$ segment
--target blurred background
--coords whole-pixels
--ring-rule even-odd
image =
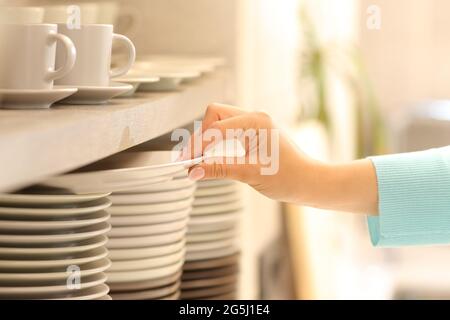
[[[117,30],[128,35],[135,43],[139,54],[160,53],[220,55],[228,60],[228,100],[223,102],[270,113],[305,151],[317,158],[338,162],[372,155],[424,149],[450,144],[450,105],[445,99],[450,96],[450,2],[445,0],[190,0],[122,0],[119,11],[128,13],[114,21]],[[371,246],[364,216],[330,212],[275,203],[248,190],[243,226],[243,271],[240,283],[240,299],[387,299],[450,298],[450,250],[445,247],[386,249],[376,249]],[[31,4],[56,3],[60,1],[40,1],[0,0],[1,4]]]

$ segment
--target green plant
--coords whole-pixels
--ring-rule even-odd
[[[332,131],[333,121],[330,115],[328,77],[332,71],[345,85],[349,90],[355,105],[357,136],[357,157],[364,157],[370,155],[380,154],[386,151],[385,127],[379,112],[378,102],[360,52],[357,47],[344,47],[340,45],[332,44],[323,45],[317,31],[306,9],[302,8],[300,17],[303,36],[303,49],[301,53],[301,73],[300,84],[302,92],[311,97],[302,104],[301,119],[315,118],[323,124],[329,135]]]

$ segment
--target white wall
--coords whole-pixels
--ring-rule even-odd
[[[361,45],[385,113],[389,116],[395,111],[407,108],[419,101],[430,98],[442,98],[450,96],[450,21],[448,14],[450,7],[450,1],[444,0],[362,0],[360,15]],[[382,25],[380,31],[371,31],[365,28],[365,10],[369,4],[376,4],[382,9]]]

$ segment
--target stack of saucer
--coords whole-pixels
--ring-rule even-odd
[[[110,239],[108,245],[112,266],[108,273],[108,284],[110,285],[113,299],[123,300],[178,299],[180,294],[181,272],[185,257],[185,237],[196,185],[188,179],[187,172],[185,171],[175,176],[173,180],[114,194],[110,197],[113,203],[110,209],[112,229],[109,234]]]
[[[108,253],[105,246],[107,241],[106,233],[112,228],[108,222],[110,216],[105,210],[112,204],[107,198],[108,194],[77,195],[39,192],[41,193],[0,194],[0,299],[65,299],[76,300],[109,299],[105,272],[111,264],[107,257]]]
[[[239,270],[238,258],[239,254],[238,235],[238,230],[240,215],[242,208],[238,184],[230,181],[204,181],[198,183],[195,199],[188,228],[186,262],[184,269],[181,288],[182,288],[181,299],[232,299],[236,297],[236,293]]]

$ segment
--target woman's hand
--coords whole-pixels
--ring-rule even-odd
[[[225,157],[210,159],[190,169],[189,175],[192,180],[231,179],[246,183],[261,193],[275,200],[300,204],[317,207],[350,211],[364,210],[364,213],[375,213],[377,200],[376,179],[372,163],[368,159],[347,165],[331,166],[312,159],[299,150],[288,138],[284,133],[275,126],[270,116],[260,112],[249,112],[230,106],[218,104],[208,106],[202,125],[201,136],[199,131],[193,134],[187,147],[183,153],[184,158],[192,158],[203,155],[217,142],[218,132],[224,141],[232,135],[240,141],[245,151],[245,156],[232,159]]]

